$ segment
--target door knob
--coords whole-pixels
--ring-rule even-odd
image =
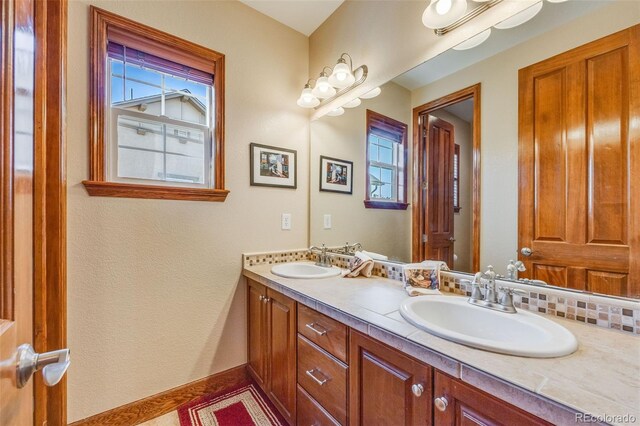
[[[23,344],[18,348],[17,357],[17,387],[21,388],[25,386],[35,371],[42,370],[44,382],[47,386],[54,386],[59,382],[67,370],[70,364],[70,353],[69,349],[63,349],[39,354],[34,351],[33,347],[29,344]]]
[[[449,241],[454,242],[457,240],[453,237],[451,237],[450,236]]]
[[[523,247],[520,251],[523,256],[528,257],[533,253],[533,250],[531,248],[527,247]]]
[[[446,397],[442,396],[444,397],[439,397],[434,399],[434,404],[437,410],[443,412],[445,411],[448,405],[448,401]]]
[[[422,394],[424,390],[424,389],[423,385],[419,384],[415,384],[411,386],[412,392],[416,397],[420,397]]]

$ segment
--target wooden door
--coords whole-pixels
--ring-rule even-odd
[[[268,305],[270,321],[269,342],[269,389],[268,394],[273,402],[290,424],[294,424],[296,417],[295,409],[296,403],[296,361],[297,357],[296,338],[296,303],[291,299],[271,289],[267,289]]]
[[[404,425],[426,425],[432,423],[431,393],[432,379],[432,368],[362,334],[352,331],[350,335],[349,400],[350,424],[371,426]],[[418,395],[414,394],[412,386],[422,386],[422,393]]]
[[[440,400],[438,405],[434,402],[434,424],[440,426],[454,425],[459,426],[470,426],[477,425],[496,426],[507,425],[530,426],[549,425],[551,424],[465,383],[438,372],[435,375],[434,397]]]
[[[431,260],[441,260],[453,268],[454,240],[454,209],[453,186],[454,153],[455,149],[454,126],[447,122],[429,115],[427,119],[427,128],[424,145],[425,149],[426,191],[424,211],[424,258]]]
[[[532,250],[530,257],[519,255],[528,270],[522,276],[543,280],[556,285],[607,294],[640,297],[640,137],[640,26],[635,26],[520,70],[519,79],[519,250],[526,247]]]
[[[33,318],[34,222],[33,217],[34,195],[34,74],[35,70],[34,3],[30,0],[2,1],[1,15],[0,43],[1,47],[0,92],[0,203],[2,207],[0,214],[0,425],[33,425],[34,407],[33,380],[20,390],[16,383],[16,350],[22,343],[33,343]]]
[[[252,377],[262,388],[266,393],[267,387],[268,373],[267,369],[268,331],[267,304],[263,302],[266,300],[266,287],[251,280],[247,280],[247,314],[248,328],[248,369]]]

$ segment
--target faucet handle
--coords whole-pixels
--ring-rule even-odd
[[[517,288],[503,286],[503,287],[498,288],[502,291],[510,295],[517,294],[515,295],[526,296],[529,294],[525,291]]]

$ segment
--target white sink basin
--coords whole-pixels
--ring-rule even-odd
[[[407,299],[401,304],[400,311],[403,317],[412,324],[434,335],[465,345],[493,352],[519,356],[539,358],[548,358],[564,356],[573,353],[578,346],[575,336],[561,325],[535,314],[521,310],[514,314],[504,313],[468,304],[466,298],[447,296],[423,296]]]
[[[287,263],[273,266],[271,272],[276,275],[287,278],[308,279],[314,279],[331,277],[341,275],[341,269],[334,267],[322,267],[309,263]]]

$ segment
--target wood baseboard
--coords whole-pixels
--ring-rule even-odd
[[[101,426],[105,425],[116,426],[126,426],[135,425],[152,419],[172,411],[181,405],[194,399],[211,393],[215,393],[249,380],[246,364],[204,378],[151,396],[72,423],[70,426]]]

